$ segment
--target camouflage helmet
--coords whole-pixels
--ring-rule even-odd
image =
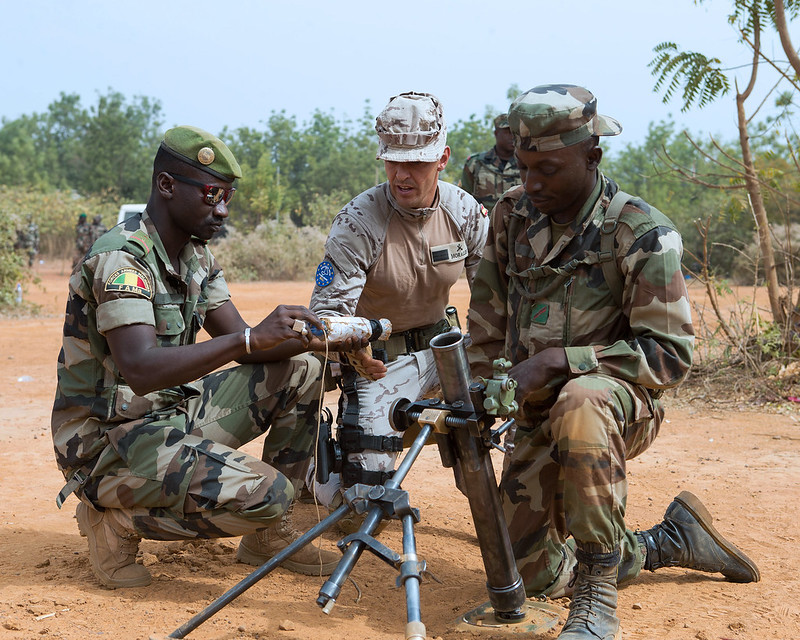
[[[426,93],[406,92],[392,98],[376,119],[375,128],[379,138],[379,145],[376,159],[400,162],[429,162],[438,161],[443,154],[446,146],[446,127],[441,104],[434,95]]]
[[[532,151],[549,151],[559,149],[579,143],[593,136],[608,136],[620,134],[622,128],[617,120],[597,113],[597,101],[593,94],[586,89],[575,85],[563,84],[553,84],[534,87],[516,98],[509,109],[509,123],[516,148]]]

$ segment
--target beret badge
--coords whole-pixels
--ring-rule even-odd
[[[197,156],[198,161],[202,164],[207,166],[213,163],[215,159],[215,154],[213,150],[209,147],[203,147],[198,151]]]

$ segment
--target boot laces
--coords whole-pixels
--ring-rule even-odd
[[[587,580],[583,580],[578,585],[573,595],[573,599],[570,605],[570,611],[564,628],[583,623],[587,628],[590,624],[591,618],[597,618],[597,612],[593,610],[593,605],[599,598],[599,590],[597,586],[594,582]],[[571,581],[572,585],[576,582],[577,576],[577,572]]]

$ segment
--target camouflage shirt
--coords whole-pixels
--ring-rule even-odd
[[[127,385],[111,356],[105,332],[124,325],[145,324],[155,327],[158,345],[168,347],[194,343],[207,313],[225,303],[230,297],[222,272],[205,243],[195,239],[185,246],[180,256],[179,273],[173,268],[154,225],[146,211],[117,226],[95,243],[89,255],[73,272],[70,278],[61,352],[58,359],[58,381],[51,422],[57,464],[65,473],[91,460],[106,446],[104,433],[111,426],[140,418],[152,411],[175,405],[198,392],[190,384],[137,396]]]
[[[467,160],[463,169],[460,186],[475,197],[490,212],[504,192],[520,183],[520,173],[513,155],[509,160],[505,161],[499,158],[494,147],[488,151],[471,155]]]
[[[90,230],[91,232],[91,242],[92,244],[104,234],[105,234],[108,229],[104,224],[100,223],[92,223]]]
[[[93,239],[91,226],[87,222],[77,223],[75,230],[76,236],[75,242],[78,253],[85,254],[91,248]]]
[[[372,188],[358,196],[341,210],[334,219],[326,244],[324,265],[330,265],[331,275],[327,281],[318,277],[309,308],[319,315],[365,315],[371,318],[389,318],[395,332],[427,325],[443,319],[450,288],[465,269],[471,280],[479,262],[488,224],[485,209],[466,193],[454,185],[439,181],[438,186],[438,203],[430,209],[407,210],[396,204],[387,182]],[[394,223],[408,227],[392,237],[404,239],[402,245],[392,241],[391,253],[385,253],[385,241]]]
[[[468,352],[474,375],[490,376],[493,359],[503,356],[516,364],[547,347],[565,347],[571,377],[590,373],[614,376],[654,390],[675,386],[687,375],[691,362],[694,338],[688,295],[681,269],[682,245],[681,237],[669,218],[637,197],[624,206],[614,233],[616,263],[624,285],[621,309],[606,283],[599,260],[601,228],[605,212],[618,187],[599,172],[597,186],[570,227],[552,247],[550,219],[537,211],[519,187],[505,194],[493,212],[487,244],[473,285],[468,324],[473,342]],[[546,402],[551,396],[548,389],[531,402]],[[553,380],[550,389],[558,388],[565,380]]]

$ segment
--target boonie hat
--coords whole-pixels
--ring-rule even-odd
[[[494,125],[495,129],[509,128],[508,115],[504,113],[499,115],[494,118]]]
[[[161,148],[181,160],[201,170],[221,179],[229,182],[242,177],[241,169],[232,152],[219,138],[197,127],[183,125],[167,130],[161,144]]]
[[[443,154],[446,146],[446,127],[441,104],[434,95],[426,93],[406,92],[392,98],[376,119],[375,129],[379,137],[379,145],[376,159],[400,162],[429,162],[438,161]]]
[[[593,136],[610,136],[619,134],[623,128],[617,120],[597,113],[597,101],[594,95],[586,89],[575,85],[565,84],[549,84],[535,87],[518,96],[511,105],[508,116],[515,146],[520,149],[532,151],[547,151],[559,149],[579,143]]]

